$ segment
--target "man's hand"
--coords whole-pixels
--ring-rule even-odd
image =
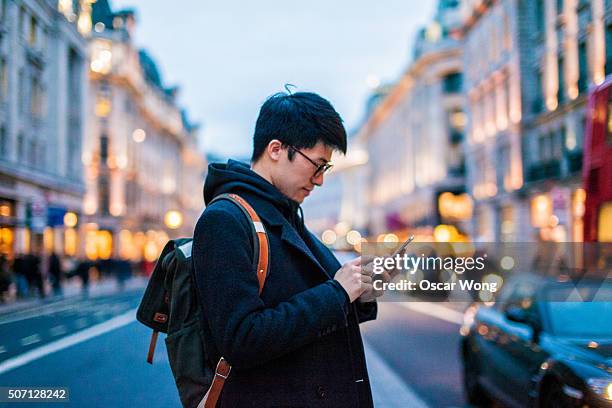
[[[365,291],[372,288],[372,278],[363,274],[361,265],[362,261],[361,256],[355,259],[344,264],[336,273],[334,279],[339,282],[348,295],[351,303],[360,296]]]
[[[365,291],[359,296],[358,300],[363,303],[375,301],[379,297],[383,295],[383,290],[375,290],[373,284],[373,279],[381,280],[386,283],[390,281],[392,277],[388,271],[385,271],[381,274],[374,274],[373,257],[368,257],[362,256],[362,280],[368,284]]]

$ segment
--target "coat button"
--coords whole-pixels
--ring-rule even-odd
[[[323,386],[319,386],[317,389],[317,393],[318,397],[322,399],[327,397],[325,396],[327,396],[325,388]]]

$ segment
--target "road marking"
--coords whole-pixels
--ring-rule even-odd
[[[59,325],[50,329],[50,332],[51,336],[55,337],[66,333],[67,331],[66,327],[63,325]]]
[[[20,355],[0,363],[0,374],[4,373],[46,356],[53,353],[64,349],[101,335],[127,325],[135,321],[136,309],[132,309],[125,313],[107,321],[42,346]]]
[[[10,316],[0,320],[0,325],[5,324],[41,317],[47,315],[51,315],[66,311],[73,312],[78,309],[88,306],[85,304],[78,304],[79,299],[71,299],[76,301],[69,304],[55,305],[57,304],[50,305],[49,304],[47,308],[40,311],[28,311],[24,315]]]
[[[407,309],[421,313],[448,322],[459,325],[463,324],[463,313],[458,311],[433,302],[400,302],[399,305]]]
[[[416,408],[427,408],[428,406],[396,373],[394,369],[391,368],[380,354],[364,340],[364,346],[370,382],[375,406],[383,406],[387,408],[403,408],[407,407]]]
[[[28,336],[21,339],[21,342],[22,346],[25,346],[33,344],[41,341],[41,338],[39,334],[33,334],[35,335]]]
[[[86,326],[87,326],[88,320],[85,318],[81,318],[75,321],[75,327],[78,329],[82,328]]]

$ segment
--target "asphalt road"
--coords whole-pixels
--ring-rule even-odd
[[[78,296],[5,312],[0,311],[0,386],[69,387],[70,404],[46,404],[30,403],[26,406],[124,407],[147,406],[147,408],[180,406],[165,352],[163,336],[159,339],[154,364],[149,366],[145,360],[151,331],[134,320],[134,311],[140,299],[143,289],[132,289],[123,292],[83,298]],[[460,314],[448,307],[416,307],[412,304],[384,302],[380,304],[379,320],[362,325],[363,334],[368,344],[401,381],[404,385],[431,407],[464,407],[457,350],[459,337],[457,319]],[[373,385],[377,382],[376,373],[371,373]]]

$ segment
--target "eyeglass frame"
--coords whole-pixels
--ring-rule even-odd
[[[319,164],[295,147],[291,145],[287,145],[290,149],[298,153],[316,167],[316,169],[312,177],[315,178],[321,175],[325,174],[333,167],[333,163],[327,161],[322,164]]]

